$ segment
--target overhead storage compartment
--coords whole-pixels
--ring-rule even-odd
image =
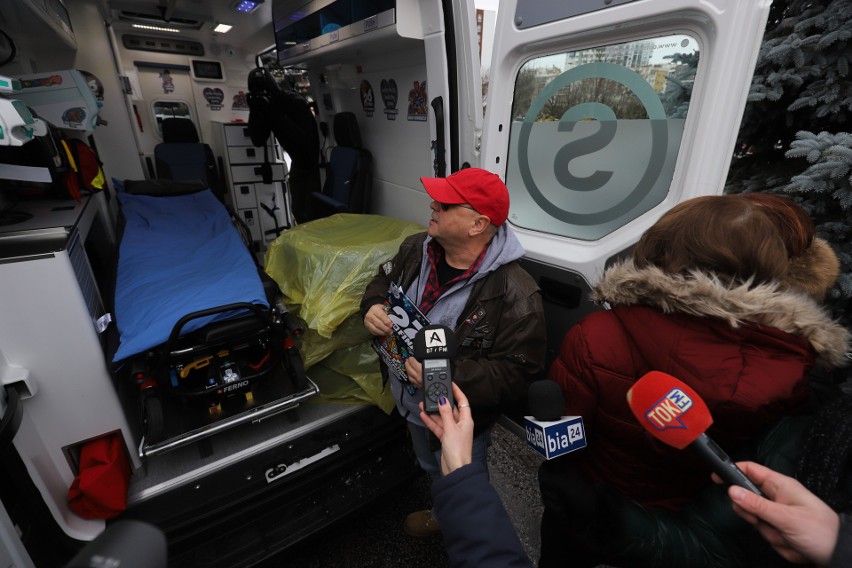
[[[420,18],[420,10],[415,0],[376,0],[364,3],[347,0],[325,1],[319,0],[307,3],[290,0],[276,0],[273,6],[273,25],[279,62],[283,65],[294,65],[309,56],[313,59],[333,54],[337,60],[341,59],[341,52],[355,48],[363,55],[363,50],[369,50],[369,44],[381,44],[381,51],[389,51],[388,41],[398,37],[402,43],[412,39],[423,40],[423,33]]]
[[[4,30],[18,43],[25,43],[28,38],[40,43],[55,41],[76,50],[77,44],[68,11],[63,0],[4,0],[0,21],[6,29]],[[54,35],[43,33],[46,24]],[[32,30],[40,30],[35,35]]]

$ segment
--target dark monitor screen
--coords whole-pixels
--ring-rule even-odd
[[[219,80],[224,80],[224,75],[221,63],[217,61],[192,60],[193,75],[198,79]]]

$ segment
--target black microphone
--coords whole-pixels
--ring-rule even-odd
[[[759,488],[740,470],[732,460],[705,432],[713,422],[709,409],[699,394],[688,385],[668,374],[658,371],[650,371],[637,381],[627,393],[627,400],[631,410],[645,430],[657,439],[666,444],[679,449],[689,446],[694,449],[727,484],[740,486],[759,495],[763,495]]]
[[[455,356],[456,348],[456,339],[453,331],[445,325],[430,325],[424,327],[417,332],[414,339],[414,357],[422,363],[422,383],[424,411],[428,413],[438,412],[440,397],[444,397],[453,405],[452,386],[452,377],[450,359]]]
[[[525,416],[525,427],[528,445],[548,460],[577,450],[586,446],[585,430],[581,416],[563,416],[564,404],[564,397],[562,389],[557,383],[551,380],[541,380],[531,383],[527,394],[529,411],[533,416]]]
[[[563,393],[561,387],[555,382],[551,380],[540,380],[532,383],[529,388],[527,395],[529,411],[536,420],[541,421],[553,421],[558,420],[563,416],[564,402]]]
[[[93,566],[112,566],[124,568],[167,568],[167,542],[164,533],[153,525],[138,520],[123,520],[112,524],[74,556],[66,568],[89,568]]]

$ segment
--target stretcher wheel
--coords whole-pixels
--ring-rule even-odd
[[[295,388],[300,391],[306,389],[308,385],[303,361],[298,351],[294,349],[288,350],[287,358],[289,363],[291,373]]]
[[[143,427],[146,439],[149,444],[158,442],[162,440],[164,436],[164,417],[162,400],[157,395],[149,394],[143,398]]]

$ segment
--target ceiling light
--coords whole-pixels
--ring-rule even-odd
[[[213,30],[214,32],[221,33],[225,33],[231,30],[233,26],[231,25],[219,23],[214,26]]]
[[[250,13],[257,9],[259,5],[263,3],[264,0],[237,0],[232,4],[232,8],[240,12],[246,13]]]
[[[169,28],[157,26],[148,25],[140,24],[132,24],[133,29],[134,28],[158,31],[167,32],[174,32],[176,33],[181,31],[175,28]]]

